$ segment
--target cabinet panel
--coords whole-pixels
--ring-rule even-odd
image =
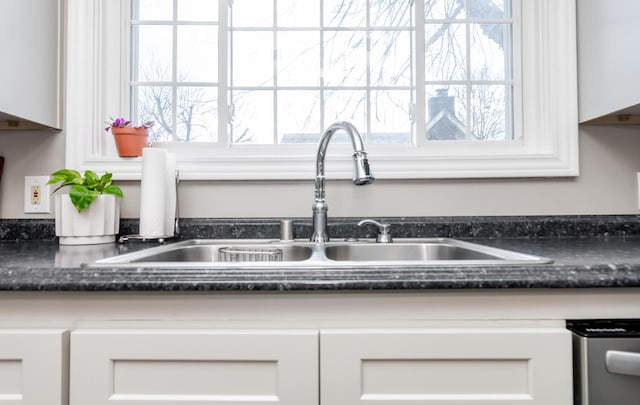
[[[540,405],[570,405],[572,400],[571,385],[571,345],[569,333],[562,329],[463,329],[375,330],[326,330],[321,333],[321,395],[323,404],[340,404],[344,405],[374,403],[380,405],[408,403],[415,404],[431,404],[466,405],[478,403],[485,405],[523,404]]]
[[[113,360],[113,399],[142,398],[150,393],[156,396],[179,398],[180,397],[226,397],[230,398],[239,396],[268,398],[275,401],[278,397],[277,386],[278,365],[276,360],[197,360]]]
[[[468,359],[361,359],[362,378],[362,399],[369,399],[401,397],[405,398],[431,395],[440,399],[469,397],[468,398],[521,399],[528,397],[530,364],[528,359]]]
[[[71,405],[130,404],[142,405],[160,403],[164,405],[193,404],[230,404],[239,405],[259,403],[272,403],[297,405],[318,404],[318,332],[314,330],[259,331],[247,330],[114,330],[81,330],[71,333]]]
[[[12,398],[16,399],[20,398],[22,390],[21,382],[22,368],[22,361],[20,360],[0,359],[0,398]]]
[[[65,405],[67,401],[67,367],[68,345],[66,332],[62,330],[1,330],[0,335],[0,405]]]

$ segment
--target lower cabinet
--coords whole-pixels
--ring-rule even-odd
[[[526,329],[460,328],[462,329],[372,330],[328,330],[321,333],[321,395],[323,404],[358,405],[366,404],[385,405],[396,404],[499,405],[572,405],[572,380],[571,343],[568,331],[561,329]]]
[[[70,380],[70,405],[155,404],[169,405],[186,404],[232,404],[236,405],[274,403],[285,405],[318,404],[318,332],[313,330],[244,330],[240,331],[194,330],[78,330],[71,333]]]
[[[66,331],[55,329],[2,329],[0,333],[0,404],[15,405],[67,405],[68,385],[67,373],[68,367],[68,335]]]
[[[391,328],[296,330],[78,330],[71,333],[70,405],[134,404],[138,405],[227,404],[240,405],[262,403],[301,405],[411,404],[484,405],[572,405],[571,339],[568,331],[561,328],[466,328],[421,328],[413,329]]]

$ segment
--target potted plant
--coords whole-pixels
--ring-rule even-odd
[[[60,194],[55,196],[55,218],[56,234],[61,245],[83,245],[90,244],[111,243],[115,241],[115,235],[119,232],[120,212],[120,200],[123,196],[122,189],[112,184],[112,174],[107,172],[100,176],[91,170],[86,170],[83,177],[77,170],[63,169],[51,174],[47,184],[61,183],[54,191],[54,193],[64,187],[70,186],[68,194]]]
[[[142,156],[142,149],[149,145],[148,138],[149,134],[148,129],[154,125],[153,121],[148,121],[142,124],[135,125],[129,120],[121,118],[111,119],[112,122],[105,128],[105,132],[111,130],[115,141],[117,150],[120,157],[135,157]]]

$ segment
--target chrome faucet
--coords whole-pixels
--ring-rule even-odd
[[[354,166],[353,183],[356,185],[364,185],[372,183],[375,180],[370,171],[367,157],[361,136],[355,127],[349,123],[344,121],[334,123],[325,130],[320,138],[317,154],[316,163],[315,192],[315,200],[312,208],[313,216],[313,231],[310,241],[318,243],[327,242],[329,239],[327,231],[327,216],[328,206],[325,200],[325,170],[324,165],[327,148],[332,137],[337,131],[342,130],[350,137],[354,151],[352,155],[354,159]]]

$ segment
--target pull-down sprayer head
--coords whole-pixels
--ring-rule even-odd
[[[373,183],[375,179],[371,173],[366,152],[362,151],[353,153],[354,163],[354,173],[352,181],[356,185],[365,185]]]

